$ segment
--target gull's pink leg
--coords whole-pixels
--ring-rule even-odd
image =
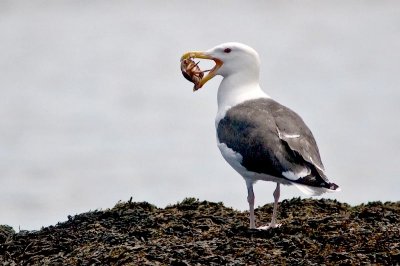
[[[246,180],[246,182],[248,193],[247,199],[249,204],[250,218],[250,229],[254,229],[255,227],[255,223],[254,206],[254,202],[255,198],[253,188],[253,182],[249,181]]]
[[[279,198],[280,196],[280,185],[278,182],[275,190],[273,194],[274,198],[273,214],[272,215],[271,223],[268,225],[260,227],[258,227],[258,229],[267,230],[265,229],[280,227],[281,225],[276,222],[277,211]]]
[[[273,194],[274,198],[274,202],[273,213],[270,225],[268,226],[271,228],[275,228],[280,226],[280,224],[277,224],[276,221],[277,211],[279,198],[280,196],[280,185],[278,182],[275,190]]]

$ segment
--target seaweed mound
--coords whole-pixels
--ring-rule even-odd
[[[9,226],[0,226],[0,261],[5,265],[256,265],[287,264],[326,265],[349,264],[379,264],[394,265],[400,263],[400,202],[374,202],[353,207],[346,204],[331,200],[292,199],[281,201],[279,209],[279,220],[283,225],[279,228],[264,231],[248,229],[248,213],[234,210],[221,204],[188,198],[177,204],[162,209],[145,202],[138,203],[130,201],[118,203],[114,208],[102,211],[95,211],[68,217],[67,221],[36,231],[22,231],[16,234]],[[257,221],[269,221],[272,210],[272,203],[256,209]]]

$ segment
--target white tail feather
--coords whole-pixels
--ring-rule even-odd
[[[327,193],[336,192],[340,191],[340,187],[335,190],[333,190],[321,187],[313,187],[300,184],[296,183],[291,183],[294,185],[301,191],[305,194],[309,196],[319,196],[323,194],[323,193]]]

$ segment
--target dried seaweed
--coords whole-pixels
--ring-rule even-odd
[[[5,265],[262,265],[287,264],[304,265],[373,264],[396,265],[400,260],[400,202],[375,202],[352,207],[346,204],[330,200],[301,200],[297,198],[281,202],[279,216],[283,226],[273,230],[261,231],[248,229],[248,213],[234,210],[226,207],[221,203],[215,203],[188,198],[177,204],[161,209],[148,203],[120,202],[110,210],[90,212],[68,217],[67,221],[36,231],[24,231],[16,233],[9,227],[0,225],[0,261]],[[258,220],[268,221],[272,212],[272,203],[255,210]]]

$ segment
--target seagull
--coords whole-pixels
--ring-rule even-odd
[[[260,71],[260,57],[254,49],[244,44],[235,42],[230,42],[218,45],[206,51],[193,51],[185,53],[180,60],[196,58],[212,60],[216,63],[212,69],[202,72],[208,72],[195,86],[195,90],[199,89],[209,80],[218,75],[223,77],[218,89],[217,97],[218,109],[215,122],[218,147],[224,159],[244,178],[247,188],[247,200],[249,205],[250,219],[250,229],[256,228],[254,210],[255,195],[253,189],[254,183],[260,180],[276,182],[276,188],[273,193],[274,201],[271,223],[257,228],[259,229],[278,228],[281,224],[277,223],[277,212],[280,193],[280,184],[287,185],[294,185],[307,195],[314,196],[320,195],[326,192],[334,192],[340,190],[339,186],[329,181],[326,174],[314,136],[301,117],[290,109],[274,100],[262,90],[259,83]]]

